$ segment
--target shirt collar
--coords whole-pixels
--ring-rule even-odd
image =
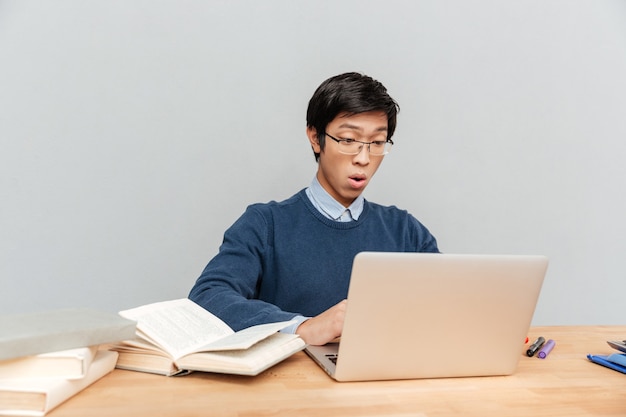
[[[362,213],[364,204],[364,197],[360,194],[351,205],[347,209],[330,195],[320,184],[316,176],[312,180],[310,187],[307,190],[307,195],[315,207],[325,216],[330,219],[337,221],[346,221],[357,220]]]

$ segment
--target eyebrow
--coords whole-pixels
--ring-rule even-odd
[[[346,128],[361,131],[364,129],[360,126],[355,125],[348,123],[342,123],[342,124],[337,127],[340,128]],[[386,132],[388,131],[388,127],[386,126],[381,126],[374,131],[379,132]]]

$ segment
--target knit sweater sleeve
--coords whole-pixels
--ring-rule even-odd
[[[263,258],[271,248],[269,240],[270,233],[268,219],[253,205],[225,232],[223,241],[218,253],[208,264],[196,282],[189,295],[190,299],[222,319],[235,331],[257,324],[289,320],[295,317],[296,313],[286,312],[274,305],[258,299],[258,289],[263,272]]]
[[[412,226],[411,230],[413,230],[415,234],[413,239],[416,243],[417,247],[417,252],[423,252],[440,253],[436,239],[425,226],[414,217],[408,213],[409,222]]]

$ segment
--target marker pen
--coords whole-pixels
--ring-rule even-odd
[[[538,350],[542,347],[545,342],[545,338],[540,336],[536,341],[531,344],[529,348],[526,352],[527,356],[530,357],[534,356],[537,351]]]
[[[537,354],[538,358],[543,359],[545,359],[554,347],[555,345],[555,341],[551,339],[549,339]]]

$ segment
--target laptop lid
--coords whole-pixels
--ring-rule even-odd
[[[348,295],[348,305],[335,370],[327,370],[333,378],[343,381],[506,375],[513,373],[524,350],[524,343],[533,315],[548,264],[547,258],[542,256],[510,255],[475,255],[363,252],[355,256]],[[307,348],[310,354],[318,350],[324,355],[330,355],[334,345],[319,348],[313,347]],[[323,359],[315,359],[322,365]]]

